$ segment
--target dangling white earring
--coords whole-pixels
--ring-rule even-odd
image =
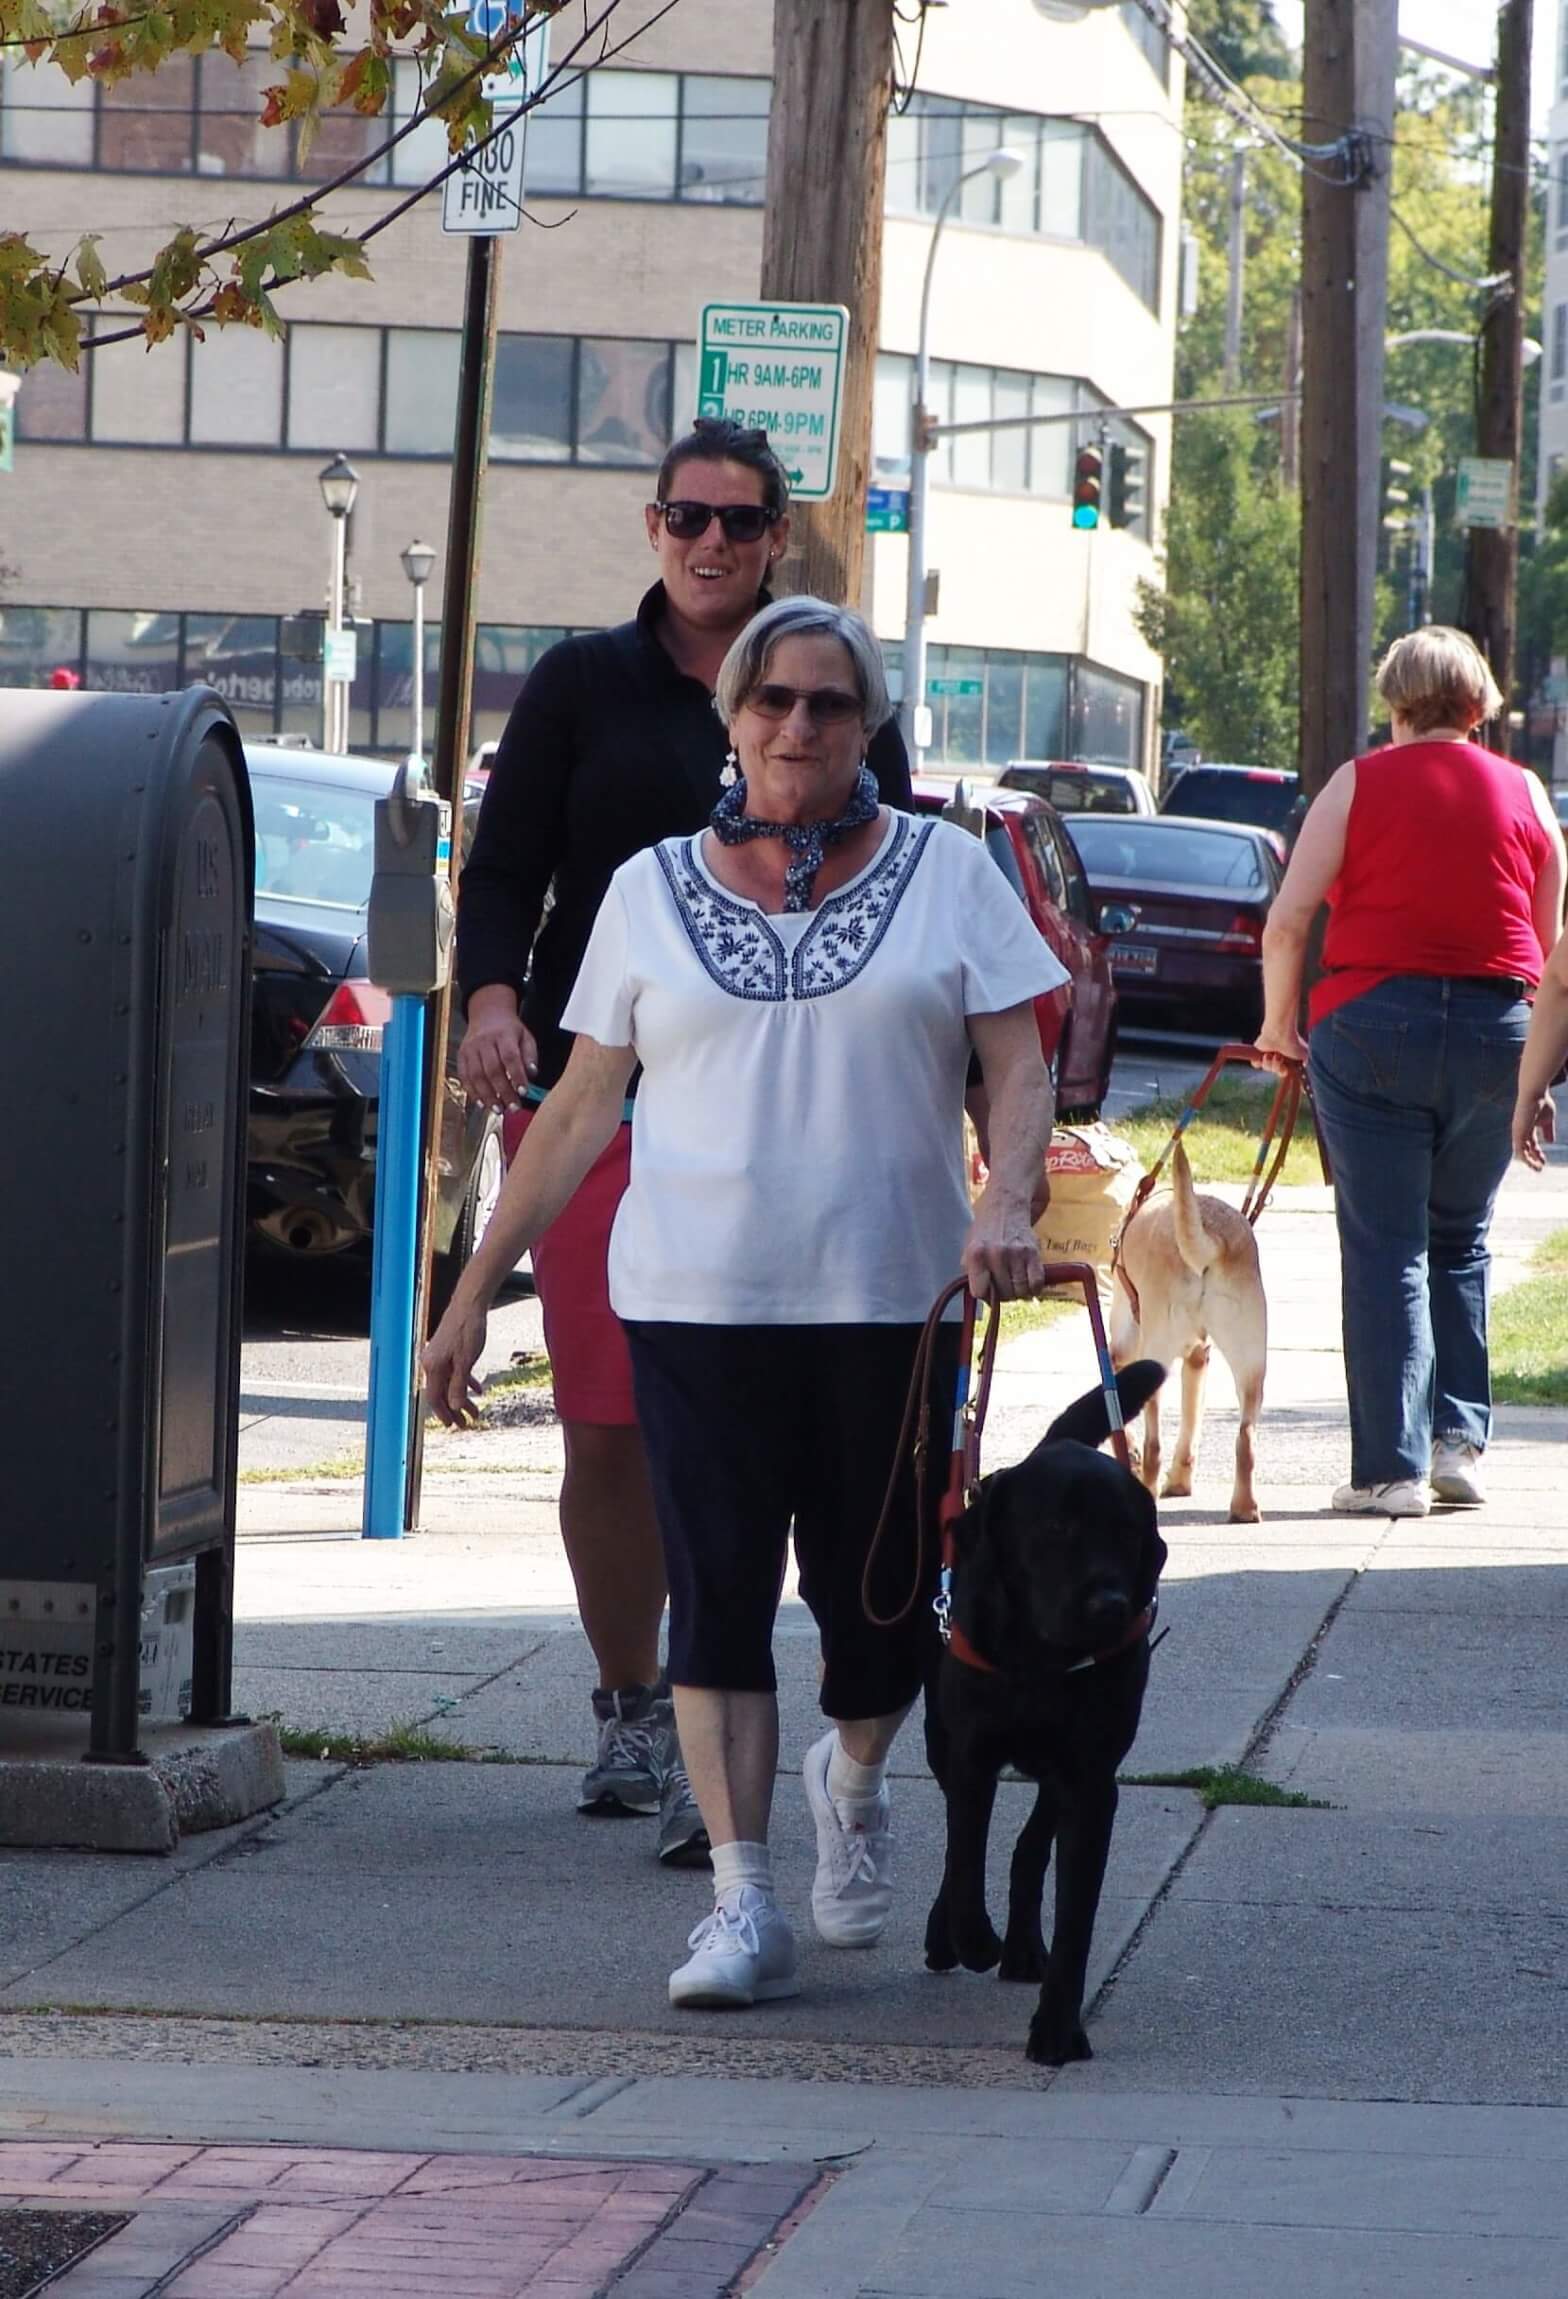
[[[721,770],[719,778],[722,787],[727,788],[732,787],[739,779],[739,769],[736,751],[732,747],[727,753],[725,765]]]

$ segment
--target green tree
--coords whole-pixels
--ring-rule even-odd
[[[1141,584],[1136,619],[1144,637],[1166,660],[1167,719],[1185,730],[1209,757],[1291,767],[1297,756],[1298,663],[1296,605],[1299,553],[1299,509],[1296,497],[1281,486],[1276,471],[1258,466],[1245,412],[1218,411],[1186,418],[1180,434],[1179,479],[1168,513],[1165,585]]]
[[[1243,80],[1254,76],[1288,79],[1293,71],[1289,51],[1267,0],[1189,0],[1188,20],[1191,31],[1214,60],[1232,79]]]
[[[83,320],[104,306],[127,315],[122,329],[95,324],[96,336],[142,333],[150,344],[210,325],[244,325],[282,331],[272,295],[286,283],[335,271],[368,278],[367,243],[402,211],[400,205],[361,232],[331,230],[327,204],[427,116],[442,118],[453,157],[492,129],[483,78],[516,42],[523,27],[513,22],[491,43],[469,32],[464,13],[447,14],[448,0],[368,0],[349,22],[335,0],[93,0],[0,0],[0,46],[41,72],[111,85],[156,71],[174,55],[224,54],[241,61],[262,31],[279,76],[263,93],[261,125],[283,129],[296,122],[305,149],[323,112],[346,107],[373,118],[384,113],[398,56],[418,59],[422,86],[421,110],[363,159],[261,219],[212,233],[186,223],[130,270],[110,277],[93,233],[60,247],[40,249],[18,232],[0,230],[0,363],[20,370],[47,359],[75,369],[83,346]],[[611,20],[621,0],[584,0],[581,33],[547,75],[540,93],[617,52]],[[566,0],[515,0],[531,22],[559,12]]]

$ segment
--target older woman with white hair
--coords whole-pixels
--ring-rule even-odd
[[[1307,1057],[1316,1117],[1332,1164],[1340,1251],[1352,1473],[1331,1502],[1338,1513],[1423,1517],[1434,1500],[1471,1507],[1484,1501],[1481,1461],[1491,1427],[1487,1326],[1490,1212],[1509,1161],[1520,1057],[1543,964],[1562,924],[1564,843],[1540,779],[1473,739],[1503,703],[1484,658],[1463,632],[1430,625],[1394,642],[1376,680],[1392,721],[1391,745],[1341,765],[1309,809],[1264,935],[1265,1021],[1256,1045],[1272,1066]],[[1309,991],[1310,1051],[1296,1019],[1309,931],[1322,902],[1329,906],[1321,975]]]
[[[961,1268],[976,1295],[1002,1301],[1038,1290],[1043,1267],[1029,1218],[1054,1115],[1032,1000],[1066,978],[982,845],[959,829],[882,807],[864,763],[867,741],[891,713],[878,645],[858,614],[803,596],[768,606],[741,632],[720,670],[715,701],[732,741],[727,789],[706,832],[648,848],[614,873],[564,1018],[576,1041],[566,1072],[525,1139],[487,1232],[423,1358],[430,1406],[449,1424],[467,1419],[489,1299],[610,1138],[634,1066],[641,1064],[628,1188],[611,1237],[610,1298],[627,1331],[670,1584],[669,1670],[685,1761],[712,1847],[715,1901],[668,1986],[676,2006],[736,2006],[797,1993],[795,1940],[775,1893],[767,1836],[779,1742],[772,1634],[792,1531],[802,1594],[820,1633],[825,1734],[806,1755],[803,1780],[818,1839],[812,1911],[820,1937],[840,1948],[872,1945],[890,1909],[887,1756],[930,1662],[929,1590],[896,1629],[872,1626],[861,1604],[861,1577],[895,1451],[921,1325],[937,1293]],[[978,1055],[990,1101],[990,1178],[972,1210],[965,1187],[961,1122],[970,1051]],[[912,1479],[905,1473],[900,1504],[902,1584],[890,1577],[881,1612],[907,1587],[916,1547]]]

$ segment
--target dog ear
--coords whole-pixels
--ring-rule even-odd
[[[1096,1387],[1070,1405],[1048,1428],[1044,1440],[1046,1444],[1069,1438],[1093,1448],[1103,1445],[1110,1433],[1109,1419],[1103,1389]],[[1164,1367],[1154,1360],[1140,1360],[1126,1366],[1117,1376],[1116,1386],[1124,1423],[1135,1418],[1161,1386],[1166,1376]]]

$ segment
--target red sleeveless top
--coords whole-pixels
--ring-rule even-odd
[[[1526,770],[1469,741],[1418,742],[1384,748],[1358,759],[1341,869],[1327,896],[1331,914],[1323,946],[1324,974],[1309,994],[1312,1023],[1392,976],[1516,976],[1536,987],[1544,961],[1533,920],[1533,890],[1552,843],[1534,808]]]

